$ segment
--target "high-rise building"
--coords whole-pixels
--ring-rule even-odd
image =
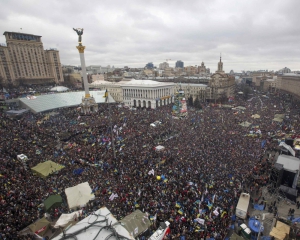
[[[176,63],[175,67],[178,68],[184,68],[184,62],[183,62],[180,60],[179,59]]]
[[[150,62],[146,64],[145,68],[148,69],[153,69],[154,68],[154,64],[151,62]]]
[[[55,49],[44,50],[42,41],[41,40],[41,36],[15,32],[4,32],[6,40],[6,45],[4,44],[0,45],[0,80],[4,85],[9,84],[17,85],[21,83],[26,84],[60,83],[64,81],[62,69],[60,61],[59,51]]]
[[[159,65],[159,69],[162,70],[166,70],[164,69],[169,68],[169,64],[166,62],[161,63]]]

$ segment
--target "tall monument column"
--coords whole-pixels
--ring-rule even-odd
[[[93,97],[94,96],[90,96],[89,89],[89,87],[87,79],[86,70],[85,59],[84,54],[85,46],[82,45],[82,40],[83,28],[76,28],[78,29],[73,28],[73,30],[77,32],[78,36],[78,46],[76,46],[79,52],[83,79],[85,94],[86,95],[82,97],[81,110],[82,113],[87,114],[98,111],[98,105]]]

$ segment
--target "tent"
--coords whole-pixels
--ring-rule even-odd
[[[62,197],[59,195],[52,195],[48,197],[44,202],[45,211],[47,212],[52,208],[59,206],[62,204]]]
[[[52,88],[51,87],[50,91],[54,91],[59,92],[68,91],[69,89],[69,88],[62,86],[57,86]]]
[[[275,118],[271,121],[282,122],[284,120],[280,118]]]
[[[290,230],[290,226],[279,221],[277,221],[276,226],[272,228],[272,229],[269,235],[275,237],[273,238],[278,239],[282,240],[285,239],[287,235],[289,235]]]
[[[282,146],[288,150],[289,150],[289,151],[295,158],[295,152],[293,148],[285,143],[284,142],[280,142],[279,146]]]
[[[285,115],[286,114],[276,114],[275,113],[274,118],[284,119]]]
[[[260,118],[260,115],[256,114],[252,115],[251,117],[255,119]]]
[[[37,235],[43,236],[45,235],[50,225],[50,222],[45,218],[43,218],[38,220],[34,223],[33,223],[30,225],[28,227],[32,233],[39,234]]]
[[[62,214],[55,224],[54,228],[58,228],[62,227],[62,228],[66,227],[70,224],[77,220],[78,218],[82,213],[82,210],[78,210],[80,211],[76,211],[69,214]]]
[[[87,240],[93,239],[96,240],[100,240],[109,239],[111,240],[116,239],[123,239],[134,240],[134,238],[117,220],[114,216],[106,207],[102,207],[95,212],[91,214],[76,224],[67,229],[62,233],[51,239],[56,240],[68,239]],[[119,235],[119,238],[115,235],[115,233]]]
[[[155,150],[158,151],[164,150],[166,148],[163,146],[159,145],[155,147]]]
[[[79,207],[84,207],[89,201],[94,199],[95,198],[94,194],[90,194],[92,193],[92,190],[88,182],[84,182],[73,187],[67,188],[65,190],[65,195],[66,193],[69,209],[73,209]]]
[[[293,146],[294,144],[294,148],[297,150],[300,150],[300,138],[296,138],[295,140],[294,138]]]
[[[239,125],[244,127],[248,127],[252,124],[246,121],[239,124]]]
[[[124,228],[135,238],[147,230],[151,225],[151,223],[149,219],[148,218],[148,214],[143,212],[139,210],[137,210],[132,213],[126,216],[126,217],[119,221]]]
[[[64,166],[56,163],[52,161],[49,160],[42,163],[37,164],[35,167],[31,168],[33,172],[34,172],[40,176],[40,177],[44,177],[44,178],[51,174],[64,168]]]

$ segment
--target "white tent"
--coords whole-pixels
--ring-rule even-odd
[[[63,227],[63,228],[67,226],[68,224],[73,222],[82,214],[82,210],[81,210],[68,214],[62,214],[55,224],[55,228]]]
[[[155,150],[158,151],[164,150],[166,148],[163,146],[159,145],[155,147]]]
[[[118,234],[119,238],[123,237],[122,239],[134,240],[134,237],[124,227],[110,212],[106,207],[102,207],[94,213],[85,218],[73,226],[64,231],[65,233],[61,233],[52,240],[58,240],[63,239],[64,234],[66,235],[68,239],[75,238],[79,240],[87,240],[91,239],[98,240],[110,239],[112,240],[117,238],[114,234],[114,232]],[[107,218],[107,222],[103,221]],[[111,236],[111,238],[108,237]],[[110,227],[111,224],[111,229]]]
[[[295,158],[295,152],[292,147],[283,142],[280,142],[279,146],[282,146],[288,150],[289,150],[289,151]]]
[[[65,195],[66,193],[69,209],[73,209],[77,207],[83,207],[91,200],[95,198],[94,194],[91,194],[92,190],[88,182],[84,182],[73,187],[67,188],[65,190]]]
[[[69,88],[62,86],[58,86],[51,88],[50,91],[62,92],[65,91],[69,90]]]

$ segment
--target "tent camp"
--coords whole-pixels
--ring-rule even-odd
[[[137,210],[132,213],[126,216],[126,217],[119,221],[124,228],[136,238],[138,236],[146,231],[151,225],[151,223],[149,219],[148,220],[148,215],[139,210]]]
[[[57,195],[52,195],[47,198],[44,202],[45,211],[47,212],[51,209],[59,206],[62,204],[62,198],[59,194]]]
[[[80,211],[76,211],[69,214],[62,214],[55,224],[54,228],[62,228],[66,227],[70,224],[74,223],[82,213],[82,210],[78,210]]]
[[[157,151],[161,151],[165,149],[165,147],[160,145],[159,145],[155,147],[156,152]]]
[[[256,119],[260,118],[260,115],[256,114],[255,114],[251,116],[252,118]]]
[[[36,221],[36,222],[28,226],[28,227],[32,233],[39,234],[37,235],[43,236],[45,235],[50,225],[50,222],[45,218],[43,218]]]
[[[239,124],[239,125],[244,127],[248,127],[251,126],[251,123],[250,123],[246,121]]]
[[[56,163],[52,161],[49,160],[42,163],[37,164],[35,167],[31,168],[33,172],[40,176],[44,178],[51,174],[64,168],[64,166]]]
[[[73,209],[79,207],[84,207],[89,201],[94,199],[95,198],[94,194],[91,194],[92,190],[88,182],[84,182],[73,187],[67,188],[65,190],[65,195],[66,193],[69,209]]]

